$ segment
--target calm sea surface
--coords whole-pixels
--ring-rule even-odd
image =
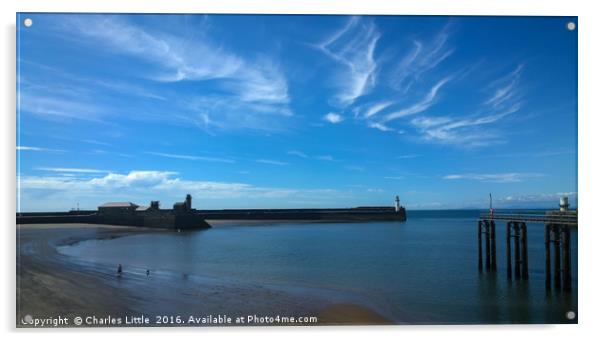
[[[577,311],[577,233],[573,231],[572,244],[573,293],[546,293],[544,285],[544,247],[543,224],[529,223],[528,228],[530,280],[509,282],[506,278],[505,245],[505,225],[498,221],[497,234],[497,274],[478,273],[477,268],[476,222],[480,211],[463,210],[459,211],[408,211],[408,222],[289,224],[258,226],[238,226],[218,227],[209,230],[168,234],[164,233],[135,235],[109,240],[92,240],[61,248],[61,252],[84,260],[113,266],[118,263],[128,266],[278,285],[333,289],[353,295],[379,307],[390,317],[400,322],[427,323],[567,323],[566,312],[570,310]]]

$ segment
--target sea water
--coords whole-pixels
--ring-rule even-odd
[[[479,210],[455,210],[450,211],[409,211],[407,222],[335,223],[289,223],[266,225],[219,226],[208,230],[175,233],[148,233],[107,240],[91,240],[61,248],[62,253],[91,262],[110,265],[121,263],[126,267],[137,267],[186,274],[228,278],[255,283],[335,290],[349,294],[379,307],[394,321],[416,323],[572,323],[566,316],[568,311],[577,312],[577,231],[572,231],[572,248],[573,292],[568,293],[545,290],[544,253],[544,228],[542,224],[528,223],[529,281],[506,280],[505,225],[499,222],[497,229],[497,273],[479,272],[477,268],[477,223]]]

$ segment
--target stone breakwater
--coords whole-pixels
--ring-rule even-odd
[[[112,214],[104,214],[97,211],[45,212],[25,213],[17,213],[16,218],[17,224],[51,224],[80,223],[112,225],[148,227],[175,229],[205,229],[211,227],[207,220],[215,221],[226,220],[242,220],[271,221],[269,220],[336,222],[389,221],[406,221],[406,213],[403,207],[397,210],[393,207],[358,207],[356,208],[312,209],[235,209],[213,210],[199,210],[193,209],[182,212],[170,209],[166,209],[137,212],[127,212]]]

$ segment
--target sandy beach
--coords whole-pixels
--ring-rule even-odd
[[[67,225],[18,225],[17,238],[17,327],[30,327],[37,318],[52,323],[52,318],[66,318],[67,327],[75,326],[74,319],[80,316],[83,320],[81,326],[144,326],[255,325],[290,325],[393,324],[371,307],[355,302],[335,293],[298,287],[287,287],[209,277],[202,277],[172,272],[154,272],[147,276],[145,269],[124,268],[121,276],[116,273],[117,267],[88,263],[61,254],[56,248],[92,239],[117,238],[133,234],[150,233],[175,233],[156,229],[71,224]],[[299,316],[305,320],[298,321]]]

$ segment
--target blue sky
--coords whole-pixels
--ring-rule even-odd
[[[418,209],[486,207],[490,191],[496,207],[556,207],[559,195],[568,195],[576,205],[577,172],[577,32],[567,30],[568,17],[460,17],[228,15],[129,15],[19,14],[17,19],[32,18],[33,26],[17,28],[17,106],[18,209],[22,211],[66,210],[78,206],[89,210],[106,201],[131,201],[143,204],[156,198],[167,208],[190,192],[196,208],[285,207],[344,207],[366,205],[391,205],[396,194],[407,208]]]

